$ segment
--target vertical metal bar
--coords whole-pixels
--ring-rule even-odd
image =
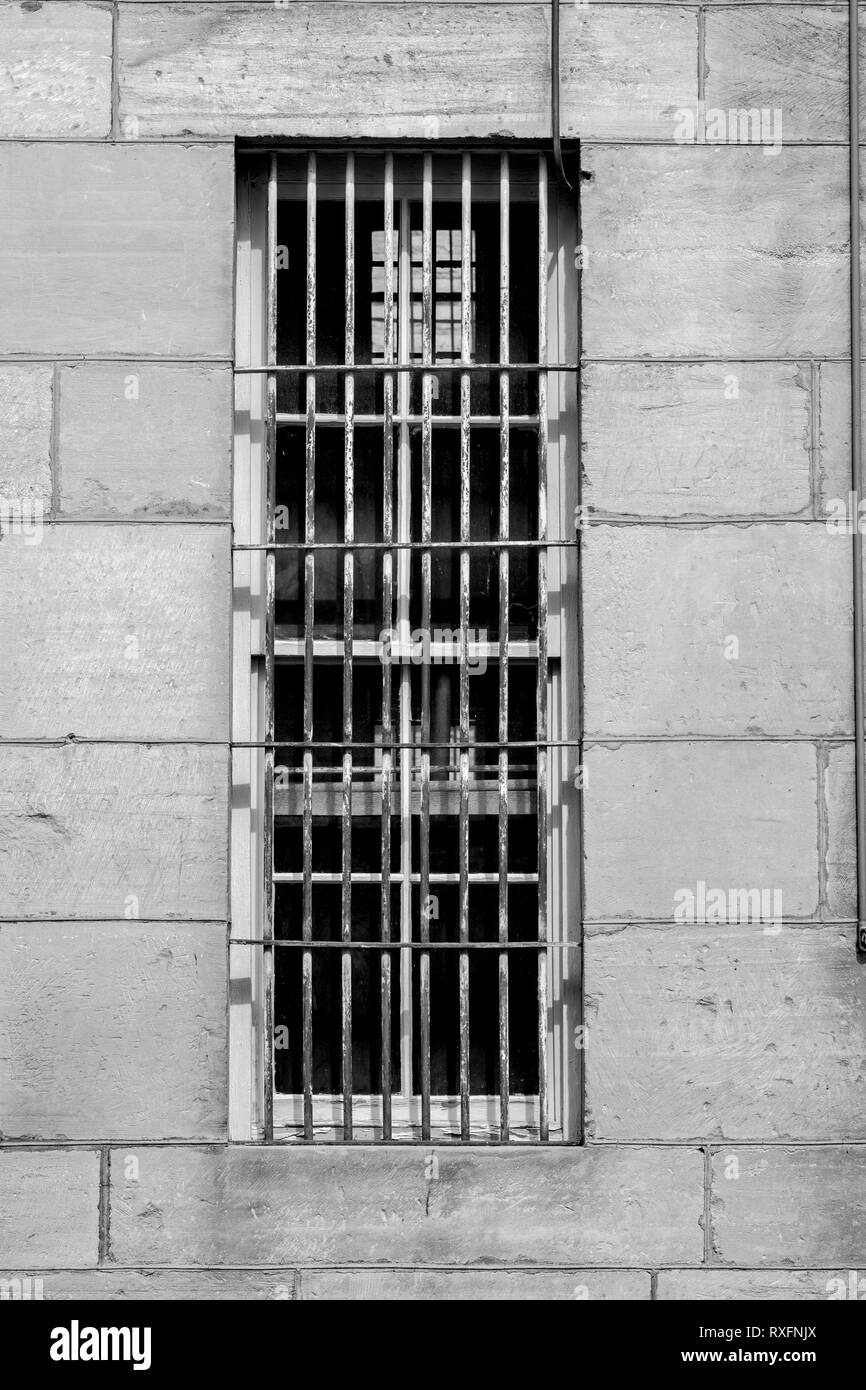
[[[430,742],[431,734],[430,659],[424,661],[421,672],[421,742],[420,897],[421,901],[420,930],[422,944],[430,940]],[[425,368],[432,364],[433,283],[432,154],[426,153],[423,163],[422,220],[422,358]],[[431,1085],[430,988],[430,956],[428,951],[421,951],[419,964],[420,982],[420,1049],[422,1140],[431,1138],[430,1096]],[[430,541],[432,537],[432,374],[425,370],[422,382],[421,541]],[[422,584],[421,625],[427,643],[432,642],[431,626],[432,555],[430,549],[421,552],[421,580]]]
[[[862,497],[862,321],[862,298],[860,242],[861,234],[860,198],[861,185],[860,164],[859,10],[857,0],[849,0],[849,156],[850,240],[851,424],[851,475],[856,508]],[[857,945],[861,955],[866,952],[866,752],[864,722],[866,715],[866,682],[864,678],[864,610],[863,543],[858,510],[853,527],[853,564],[855,811],[857,883]]]
[[[391,660],[393,609],[393,553],[385,549],[383,556],[382,740],[382,805],[381,818],[382,857],[381,934],[382,942],[391,942],[391,899],[390,866],[391,859],[392,725],[392,673]],[[394,177],[393,154],[385,156],[384,186],[384,362],[390,364],[394,359],[394,292],[393,271],[394,249]],[[381,961],[380,997],[381,1001],[381,1050],[382,1138],[390,1141],[392,1132],[391,1021],[391,955],[383,949]],[[383,540],[387,543],[393,540],[393,481],[394,447],[393,426],[394,376],[388,372],[383,382]]]
[[[460,660],[459,673],[459,938],[461,945],[469,940],[469,886],[468,873],[469,851],[469,671],[467,646],[470,611],[470,558],[468,549],[461,549],[459,579]],[[462,159],[461,198],[461,363],[471,361],[472,290],[471,154],[465,152]],[[461,1138],[468,1141],[470,1133],[469,953],[462,949],[459,954],[459,1065]],[[464,371],[461,375],[460,426],[460,541],[467,541],[470,536],[470,374]]]
[[[412,943],[412,798],[414,766],[411,690],[411,667],[407,657],[401,664],[400,687],[400,740],[403,745],[400,758],[401,836],[401,941]],[[408,418],[410,407],[410,376],[405,372],[399,374],[398,407],[401,418],[400,430],[398,510],[398,540],[405,543],[411,540],[411,448]],[[398,304],[399,310],[398,336],[399,358],[409,362],[411,354],[411,238],[409,204],[405,196],[400,199]],[[402,950],[400,967],[401,989],[401,1090],[408,1100],[412,1091],[412,951]],[[411,635],[410,606],[411,555],[407,549],[401,549],[398,558],[398,631],[401,650],[408,653]]]
[[[581,668],[578,617],[581,610],[579,549],[548,550],[548,582],[551,635],[549,657],[554,657],[552,636],[558,624],[559,661],[549,660],[549,703],[548,814],[555,818],[548,841],[548,937],[567,948],[550,951],[548,968],[549,1020],[549,1095],[555,1099],[550,1110],[559,1111],[557,1128],[565,1142],[580,1140],[584,1050],[575,1046],[582,1017],[582,920],[581,841],[582,797],[579,772],[582,762]],[[568,249],[581,245],[576,199],[567,199],[551,180],[549,190],[549,357],[560,362],[580,362],[579,271]],[[568,443],[574,445],[580,457],[578,422],[579,374],[552,373],[548,386],[549,452],[548,486],[549,540],[558,541],[572,533],[581,498],[580,469],[569,467]],[[557,740],[575,740],[556,748]]]
[[[273,1141],[274,1083],[274,869],[275,690],[275,603],[276,551],[267,550],[265,560],[265,732],[264,807],[264,845],[265,896],[263,929],[264,1001],[265,1006],[263,1119],[265,1143]],[[269,165],[267,214],[267,269],[266,348],[268,365],[276,364],[276,308],[278,181],[278,156],[273,153]],[[276,373],[268,373],[266,390],[266,540],[270,545],[275,539],[276,462],[277,437],[276,422]]]
[[[502,153],[500,166],[500,361],[506,365],[509,360],[510,312],[510,175],[508,154]],[[509,759],[507,747],[500,747],[498,758],[498,933],[500,942],[508,942],[508,781]],[[499,638],[498,737],[502,744],[507,744],[509,703],[508,662],[509,634],[509,552],[504,548],[499,551]],[[510,1051],[509,1046],[509,967],[507,950],[499,954],[498,1008],[499,1017],[500,1115],[500,1140],[507,1141],[509,1136]],[[509,422],[510,400],[508,372],[501,372],[499,381],[500,449],[499,535],[501,540],[509,540],[510,476],[510,441]]]
[[[548,609],[547,556],[544,547],[538,548],[537,690],[537,740],[538,906],[538,941],[546,944],[548,936],[547,907],[547,773],[548,753],[546,742],[548,735]],[[538,254],[538,297],[539,363],[547,362],[548,196],[547,164],[546,155],[540,154],[538,167],[539,231]],[[538,955],[539,1138],[544,1142],[549,1138],[547,1015],[548,1006],[547,949],[540,949]],[[541,369],[538,380],[538,540],[543,541],[547,539],[548,373]]]
[[[317,170],[316,153],[308,154],[307,184],[306,337],[306,365],[313,366],[316,360],[316,226]],[[304,668],[303,691],[303,742],[310,745],[313,739],[313,693],[315,582],[315,552],[306,551],[304,561]],[[312,1060],[313,1054],[312,1005],[313,1001],[312,951],[308,949],[302,952],[302,1044],[304,1135],[308,1140],[313,1138]],[[304,943],[312,943],[312,849],[313,753],[311,747],[305,747],[303,753],[303,897],[302,930]],[[306,375],[305,490],[305,541],[315,541],[316,378],[314,372]]]
[[[345,359],[347,367],[354,364],[355,260],[355,158],[351,153],[346,156],[345,189]],[[341,999],[343,1130],[344,1141],[351,1141],[353,1132],[352,978],[352,952],[345,949],[341,955]],[[354,554],[348,549],[344,552],[343,681],[343,740],[350,745],[353,735]],[[341,933],[344,944],[352,940],[352,897],[351,874],[352,848],[352,751],[346,746],[343,753],[342,782],[342,846]],[[344,539],[348,546],[354,541],[354,375],[348,371],[345,376]]]

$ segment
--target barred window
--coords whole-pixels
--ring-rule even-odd
[[[291,151],[249,156],[239,193],[235,582],[234,844],[252,871],[232,869],[232,1040],[254,1115],[253,1133],[268,1139],[571,1140],[578,1138],[581,1046],[577,578],[575,518],[578,501],[576,208],[549,180],[545,153],[435,150],[404,152]]]

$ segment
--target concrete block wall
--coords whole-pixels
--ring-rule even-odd
[[[583,140],[583,421],[580,465],[592,524],[584,531],[586,1146],[562,1151],[439,1149],[439,1179],[430,1182],[420,1151],[262,1148],[226,1144],[231,408],[235,140],[251,137],[548,138],[549,14],[536,0],[103,3],[99,0],[0,0],[0,305],[0,499],[44,509],[44,530],[0,540],[0,1278],[39,1274],[46,1298],[740,1298],[828,1298],[864,1266],[866,1210],[866,977],[854,954],[851,541],[826,531],[826,505],[848,493],[847,12],[834,4],[563,4],[563,133]],[[710,888],[781,895],[777,922],[676,918],[677,894]],[[702,140],[711,109],[781,112],[779,148]]]

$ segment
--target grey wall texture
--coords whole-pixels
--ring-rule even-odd
[[[827,507],[850,490],[846,11],[832,4],[563,4],[562,130],[582,142],[582,468],[591,524],[583,531],[586,1145],[571,1150],[441,1150],[435,1183],[419,1150],[261,1147],[227,1144],[227,975],[234,204],[236,141],[248,138],[549,138],[549,11],[543,3],[197,3],[2,0],[0,21],[0,497],[45,508],[42,536],[4,535],[0,553],[0,1278],[39,1274],[46,1297],[411,1298],[826,1298],[863,1268],[866,1236],[866,974],[855,955],[851,540],[826,528]],[[776,925],[676,919],[674,895],[700,887],[779,893]],[[743,138],[736,111],[767,112],[772,142]]]

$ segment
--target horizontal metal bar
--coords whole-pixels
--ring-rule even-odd
[[[435,361],[429,365],[420,361],[393,363],[276,364],[242,367],[234,366],[234,375],[265,375],[279,373],[319,375],[332,374],[376,374],[387,376],[401,373],[434,374],[451,371],[463,374],[467,372],[513,373],[530,372],[580,372],[582,363],[549,363],[449,362]]]
[[[383,665],[420,664],[425,667],[456,664],[461,655],[461,643],[444,640],[444,627],[431,627],[422,610],[422,621],[416,632],[439,634],[440,640],[427,641],[387,641],[388,660]],[[353,658],[356,666],[381,661],[386,639],[358,638],[351,642]],[[340,638],[314,638],[314,657],[321,665],[342,662],[344,655],[344,641]],[[495,641],[467,641],[466,646],[467,660],[483,656],[494,662],[502,660],[502,643]],[[537,643],[533,640],[508,641],[505,650],[505,659],[513,661],[534,661],[537,656]],[[293,661],[303,656],[303,639],[278,637],[275,643],[276,660]],[[384,630],[386,636],[395,629],[387,626]],[[419,649],[423,649],[423,662],[419,657]]]
[[[339,817],[342,810],[340,781],[332,779],[325,782],[316,781],[313,793],[314,817]],[[470,813],[474,816],[495,816],[498,789],[495,777],[470,783]],[[534,816],[538,804],[533,778],[513,778],[508,787],[514,816]],[[379,812],[384,779],[377,777],[375,781],[358,778],[355,790],[355,804],[358,816],[375,817]],[[458,790],[456,778],[447,782],[433,781],[430,786],[430,814],[437,819],[453,815]],[[301,786],[299,778],[293,778],[289,785],[276,790],[276,814],[281,821],[293,821],[300,813]],[[422,805],[417,767],[410,781],[411,807],[403,805],[405,816],[418,817]]]
[[[385,944],[381,940],[373,941],[317,940],[310,941],[277,939],[266,943],[257,938],[232,938],[228,944],[232,946],[266,945],[270,948],[288,948],[306,951],[312,954],[319,950],[366,950],[382,952],[408,951],[413,952],[461,951],[470,952],[485,950],[497,952],[517,950],[525,950],[540,953],[555,950],[581,949],[582,943],[578,941],[482,941],[404,941],[396,940]]]
[[[342,881],[342,873],[338,871],[312,871],[312,883],[323,885],[339,885]],[[303,882],[303,871],[275,871],[272,876],[272,882],[280,884],[295,884]],[[381,872],[353,871],[349,876],[352,883],[378,885],[382,879]],[[467,879],[470,883],[496,885],[499,881],[498,872],[470,872]],[[507,874],[507,882],[514,884],[535,884],[539,879],[536,873],[514,871]],[[429,872],[429,882],[446,884],[459,882],[459,873]],[[402,871],[393,871],[388,875],[391,883],[401,883],[405,880]],[[421,874],[413,872],[408,876],[411,883],[421,883]]]
[[[345,426],[346,417],[343,413],[316,414],[316,427],[330,427]],[[352,419],[356,426],[381,428],[384,422],[384,414],[355,414]],[[431,412],[430,421],[431,426],[453,428],[460,428],[461,417],[453,415],[440,415]],[[500,416],[485,415],[473,415],[470,421],[472,428],[501,428]],[[424,426],[424,416],[417,414],[395,414],[390,417],[393,426],[404,424],[420,427]],[[306,415],[299,413],[281,413],[276,416],[277,424],[301,427],[305,425]],[[509,422],[512,427],[538,428],[538,415],[511,415]]]
[[[410,551],[451,550],[459,552],[463,550],[543,550],[555,548],[573,548],[581,545],[578,539],[558,539],[550,538],[543,540],[534,539],[520,540],[497,540],[402,541],[353,542],[339,541],[309,541],[246,543],[234,543],[230,549],[235,552],[284,550],[297,552],[328,551]]]
[[[377,741],[364,741],[354,740],[349,743],[321,740],[275,740],[273,744],[267,741],[239,740],[228,743],[213,741],[213,746],[228,746],[236,748],[269,748],[326,749],[341,750],[348,747],[378,750],[406,749],[455,749],[461,747],[461,741],[458,737],[451,743],[427,741],[410,742],[397,740]],[[548,739],[539,740],[483,741],[462,740],[471,749],[532,749],[542,747],[569,747],[580,746],[585,740],[579,738],[571,739]],[[602,745],[615,744],[622,740],[613,737],[593,739],[594,743]],[[145,745],[160,740],[138,740]],[[748,742],[761,740],[740,739],[735,741]],[[362,767],[359,772],[370,771]],[[187,739],[178,742],[191,742]],[[697,739],[684,741],[702,741]],[[813,739],[804,741],[821,741]]]

